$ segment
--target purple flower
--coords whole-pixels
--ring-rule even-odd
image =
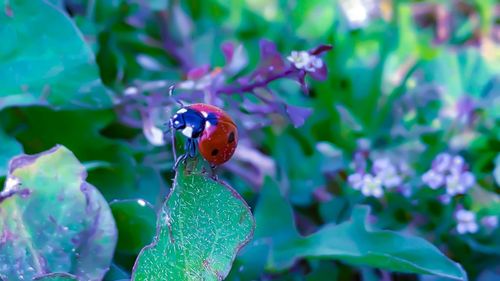
[[[374,162],[372,169],[376,177],[381,180],[382,184],[387,188],[393,188],[398,186],[403,182],[402,177],[398,173],[396,167],[392,164],[388,158],[377,158]]]
[[[449,171],[452,173],[461,173],[465,168],[465,161],[463,157],[459,155],[458,155],[456,156],[455,156],[451,159],[449,167]]]
[[[442,194],[444,195],[440,195],[438,198],[439,201],[444,204],[449,204],[451,201],[451,196],[448,194]]]
[[[355,173],[350,175],[349,174],[348,181],[349,183],[353,189],[357,190],[361,189],[361,188],[363,184],[363,174],[359,173]]]
[[[376,177],[374,177],[370,174],[367,174],[363,176],[363,177],[361,189],[362,194],[365,196],[372,196],[378,198],[380,198],[383,194],[382,184],[381,180]]]
[[[445,179],[444,175],[439,172],[436,171],[431,169],[432,170],[427,171],[423,176],[422,174],[422,181],[432,189],[436,189],[440,187],[444,184],[445,180]]]
[[[470,211],[465,210],[461,209],[463,210],[458,210],[455,215],[456,221],[457,219],[457,224],[456,228],[458,233],[461,234],[472,233],[476,233],[479,229],[478,225],[476,221],[476,217],[475,213]]]
[[[450,175],[446,176],[446,186],[447,194],[452,195],[463,194],[470,188],[475,184],[475,178],[473,174],[469,172],[465,172],[463,173],[451,173]]]
[[[323,61],[319,58],[314,55],[311,55],[309,52],[305,51],[292,51],[290,56],[286,58],[298,69],[302,69],[308,72],[314,72],[319,69],[323,67]]]
[[[364,153],[360,151],[357,151],[354,156],[354,160],[353,165],[354,163],[354,169],[359,173],[364,173],[366,169],[366,157]]]
[[[408,198],[412,196],[412,188],[410,184],[403,184],[399,186],[397,190],[399,193]]]
[[[437,172],[442,173],[447,172],[449,168],[452,161],[452,157],[450,154],[446,153],[441,153],[433,160],[432,165],[432,169],[436,171]]]
[[[449,196],[460,194],[464,194],[469,189],[475,185],[475,178],[473,174],[467,170],[467,165],[463,157],[459,155],[453,156],[447,153],[440,153],[433,161],[431,169],[422,175],[422,181],[432,189],[436,189],[446,184],[446,191]]]
[[[476,102],[469,96],[464,96],[464,97],[458,100],[456,104],[456,109],[457,119],[462,122],[465,123],[469,123],[473,120],[475,116],[475,112],[477,108]]]

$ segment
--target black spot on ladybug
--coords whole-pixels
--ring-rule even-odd
[[[213,149],[211,153],[212,156],[216,156],[219,152],[219,150],[217,149]]]
[[[230,143],[234,142],[235,138],[235,136],[234,132],[231,132],[228,137],[228,143]]]

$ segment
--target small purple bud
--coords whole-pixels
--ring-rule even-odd
[[[486,216],[481,219],[481,223],[485,228],[490,229],[495,229],[498,225],[498,217],[493,215],[489,215],[491,216]]]
[[[226,62],[227,63],[228,63],[232,60],[234,53],[235,47],[233,43],[231,42],[224,42],[221,46],[222,51],[224,55]]]

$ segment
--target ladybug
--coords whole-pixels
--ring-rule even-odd
[[[220,165],[228,161],[234,153],[238,142],[238,133],[236,124],[228,114],[221,109],[215,106],[201,103],[197,103],[188,106],[184,106],[175,113],[170,120],[170,127],[180,132],[188,138],[185,147],[186,153],[179,157],[176,161],[175,168],[183,160],[189,157],[194,157],[197,145],[200,154],[214,167]]]

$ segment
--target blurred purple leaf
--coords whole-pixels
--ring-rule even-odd
[[[210,65],[206,64],[204,64],[204,65],[196,67],[190,70],[187,74],[187,79],[191,80],[195,80],[199,79],[205,75],[210,71]]]
[[[231,61],[232,60],[235,48],[233,43],[231,42],[225,42],[221,44],[221,48],[225,58],[226,64],[229,64]]]
[[[286,109],[286,112],[288,116],[292,122],[295,128],[302,126],[304,124],[306,119],[312,114],[313,110],[312,108],[301,107],[297,106],[289,105],[285,105]]]
[[[323,63],[322,67],[318,69],[317,69],[313,72],[308,72],[311,77],[316,80],[323,81],[327,79],[328,73],[326,64]]]
[[[325,52],[330,51],[333,47],[330,45],[322,44],[310,50],[309,53],[313,55],[320,55]]]
[[[248,63],[248,57],[243,45],[238,45],[235,49],[232,43],[230,49],[228,49],[228,45],[222,47],[224,54],[226,58],[226,65],[223,71],[229,75],[233,75],[237,73],[243,69]],[[226,48],[226,50],[223,49]]]
[[[285,64],[281,54],[278,52],[276,47],[274,43],[263,38],[260,42],[260,62],[259,66],[252,75],[253,79],[261,80],[265,79],[270,76],[282,72],[285,68]]]

